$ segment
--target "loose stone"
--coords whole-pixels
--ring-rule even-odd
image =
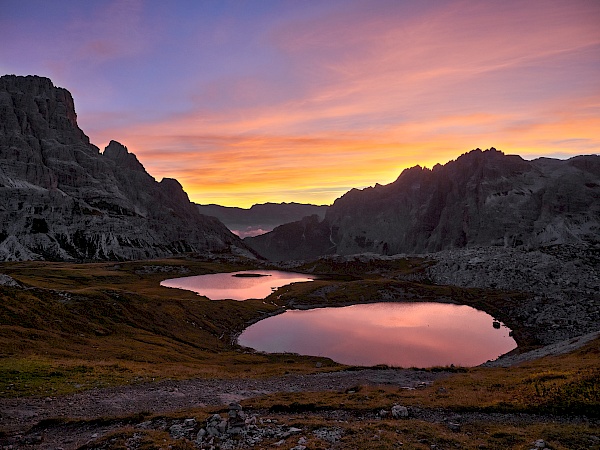
[[[402,418],[406,418],[409,416],[409,412],[407,408],[403,406],[399,405],[394,405],[391,410],[392,416],[393,418],[397,419]]]

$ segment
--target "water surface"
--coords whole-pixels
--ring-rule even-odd
[[[296,282],[313,281],[313,278],[303,274],[272,270],[251,270],[225,273],[210,274],[170,279],[160,282],[163,286],[190,290],[213,300],[234,299],[232,300],[265,299],[274,289]]]
[[[429,367],[443,365],[475,366],[497,357],[515,348],[516,344],[507,327],[493,328],[494,319],[486,313],[468,306],[437,303],[374,303],[332,308],[323,308],[307,310],[292,310],[260,321],[246,329],[238,339],[240,345],[271,353],[287,352],[328,357],[337,362],[350,365],[371,366],[379,364],[407,367]]]

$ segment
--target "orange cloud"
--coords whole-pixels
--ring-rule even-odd
[[[137,154],[150,173],[157,178],[172,177],[179,179],[192,199],[197,202],[244,206],[267,201],[289,201],[329,203],[352,187],[361,187],[393,181],[404,168],[419,164],[430,168],[437,163],[444,163],[473,148],[487,148],[494,146],[512,154],[516,153],[530,158],[551,153],[570,155],[588,153],[600,147],[600,117],[555,112],[540,116],[535,120],[507,114],[486,113],[444,116],[351,133],[331,132],[302,136],[271,134],[243,134],[203,135],[190,128],[187,135],[179,134],[184,132],[180,120],[173,124],[175,134],[169,134],[170,123],[153,124],[117,133],[119,139]],[[235,120],[228,125],[236,129]]]
[[[268,201],[288,201],[330,203],[350,188],[394,181],[402,169],[418,164],[429,167],[453,159],[469,149],[494,147],[531,158],[543,155],[570,155],[597,152],[600,147],[600,88],[598,67],[588,62],[600,56],[599,6],[593,2],[501,2],[452,3],[430,10],[403,11],[404,2],[375,14],[356,8],[320,19],[286,23],[270,33],[270,43],[289,64],[289,71],[294,76],[287,94],[270,97],[268,84],[247,76],[203,86],[199,95],[191,99],[195,107],[189,112],[158,121],[96,132],[92,137],[95,142],[121,141],[136,153],[153,177],[177,177],[195,202],[239,206]],[[214,110],[201,103],[224,94],[233,106]],[[573,67],[580,69],[581,75],[573,74]]]

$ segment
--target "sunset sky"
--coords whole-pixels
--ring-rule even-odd
[[[541,156],[562,157],[600,152],[600,0],[482,1],[326,0],[170,1],[64,1],[0,0],[0,74],[44,75],[73,93],[80,127],[102,151],[111,138],[129,147],[154,178],[177,177],[194,202],[247,207],[254,203],[291,201],[328,204],[351,188],[392,182],[406,166],[442,164],[472,149],[492,147],[530,159]]]

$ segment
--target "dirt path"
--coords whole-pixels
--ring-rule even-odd
[[[230,402],[271,393],[308,391],[341,390],[358,385],[390,384],[400,387],[414,387],[421,383],[428,383],[446,375],[442,373],[433,374],[425,371],[394,369],[379,370],[365,369],[366,370],[325,373],[310,375],[292,375],[261,380],[236,379],[232,380],[205,380],[201,379],[178,381],[169,381],[86,391],[81,393],[60,397],[5,399],[0,399],[0,427],[12,434],[24,432],[43,419],[56,418],[89,419],[103,417],[125,416],[141,412],[164,413],[190,408],[212,405],[225,405]]]
[[[102,420],[98,419],[133,415],[141,412],[165,414],[211,405],[225,405],[231,402],[271,393],[318,391],[341,391],[360,385],[388,385],[411,388],[429,384],[449,374],[441,372],[437,373],[405,369],[391,369],[381,370],[366,369],[362,370],[307,375],[291,375],[263,380],[204,380],[166,381],[155,383],[94,390],[61,397],[43,398],[0,399],[0,428],[6,432],[5,436],[0,435],[0,449],[75,450],[86,445],[96,448],[96,442],[113,433],[128,427],[137,431],[151,429],[171,430],[183,421],[159,417],[147,422],[141,417],[130,423],[120,419]],[[591,425],[590,432],[598,429],[598,423],[592,424],[584,417],[550,417],[527,414],[498,414],[471,412],[457,413],[439,408],[433,409],[410,407],[411,418],[432,423],[442,423],[449,427],[472,423],[499,423],[505,425],[524,425],[532,423],[585,423]],[[301,413],[307,416],[321,417],[336,422],[360,421],[377,419],[377,412],[368,413],[365,417],[357,417],[344,410]],[[286,439],[285,428],[273,423],[261,425],[267,435],[271,430]],[[76,420],[64,423],[58,422],[40,423],[43,419],[68,418]],[[589,439],[598,439],[598,431]],[[198,434],[198,429],[194,429],[193,435]],[[129,448],[137,448],[134,442]],[[82,419],[97,419],[90,422]]]

